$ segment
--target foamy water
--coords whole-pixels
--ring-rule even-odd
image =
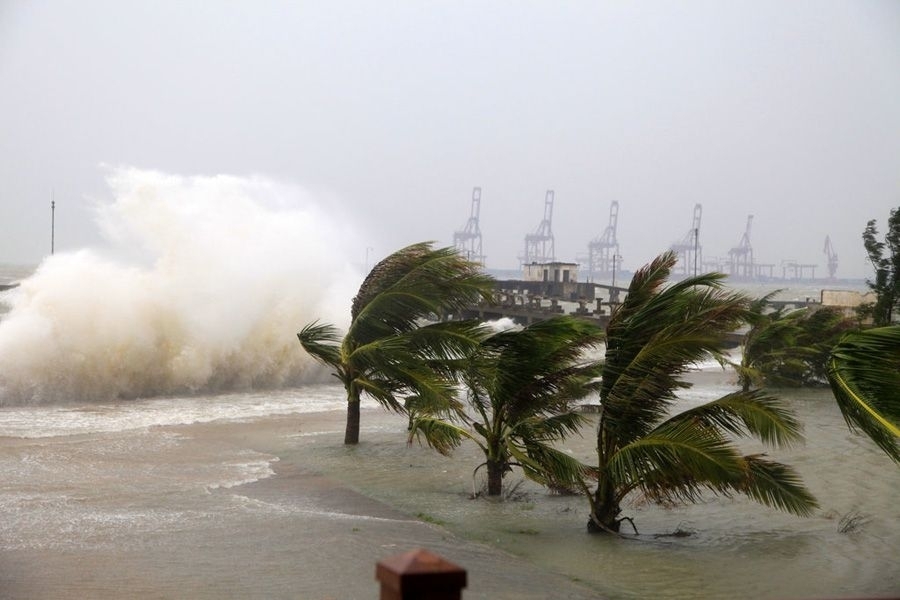
[[[316,380],[322,373],[299,347],[295,333],[315,318],[343,325],[348,321],[349,305],[362,276],[348,257],[361,255],[351,227],[337,215],[327,217],[310,196],[299,189],[261,178],[215,177],[181,177],[125,168],[112,170],[108,178],[113,200],[97,204],[97,224],[109,244],[103,251],[87,249],[50,256],[18,288],[2,294],[10,309],[0,322],[0,405],[89,401],[204,392],[276,388]]]
[[[346,406],[346,398],[342,387],[332,384],[311,384],[294,388],[264,392],[222,394],[214,396],[173,397],[77,405],[0,407],[0,437],[37,438],[131,431],[155,427],[201,423],[246,421],[263,417],[340,410]],[[363,406],[371,407],[375,404],[368,400]]]

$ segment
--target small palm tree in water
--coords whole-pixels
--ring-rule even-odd
[[[740,363],[731,363],[738,375],[738,381],[744,391],[764,385],[782,387],[821,385],[826,383],[826,363],[831,349],[844,334],[858,327],[857,322],[844,316],[840,310],[834,307],[821,307],[786,310],[783,306],[770,311],[770,301],[777,291],[751,302],[748,320],[750,327],[743,337]]]
[[[601,367],[598,357],[589,355],[602,343],[603,331],[587,321],[568,316],[559,316],[535,323],[525,328],[503,330],[487,337],[469,357],[462,378],[466,388],[468,411],[462,407],[449,417],[436,414],[424,402],[411,412],[410,440],[417,437],[446,456],[467,438],[478,445],[486,461],[474,469],[487,468],[487,495],[501,495],[503,478],[515,466],[521,467],[526,476],[542,484],[561,489],[579,488],[581,480],[590,475],[590,468],[553,446],[566,435],[576,433],[586,421],[574,403],[594,391]]]
[[[468,321],[434,322],[435,318],[447,313],[454,313],[480,300],[491,300],[493,292],[494,280],[482,272],[479,265],[464,258],[451,248],[434,249],[431,243],[418,243],[399,250],[375,265],[364,281],[352,303],[350,329],[342,336],[333,325],[313,322],[303,328],[298,337],[304,349],[317,360],[332,368],[346,389],[348,405],[345,444],[356,444],[359,440],[361,398],[364,393],[386,408],[404,412],[403,396],[414,395],[433,405],[451,405],[456,393],[455,374],[458,360],[477,344],[483,334],[477,323]]]
[[[840,409],[851,430],[860,429],[896,462],[900,464],[900,325],[877,328],[846,334],[832,350],[828,364],[828,379]]]
[[[607,349],[600,390],[601,409],[597,433],[597,487],[589,497],[591,508],[588,530],[618,532],[622,521],[621,506],[627,495],[639,490],[649,500],[661,503],[697,501],[703,491],[727,495],[742,493],[755,500],[798,515],[808,515],[818,504],[791,468],[759,454],[742,455],[730,436],[753,436],[770,445],[785,446],[801,439],[800,425],[785,405],[760,391],[740,391],[677,414],[671,414],[677,391],[690,386],[681,377],[695,364],[712,356],[724,364],[722,349],[725,335],[737,329],[748,317],[750,298],[723,290],[721,274],[704,274],[665,286],[677,257],[669,251],[635,273],[625,301],[611,317],[606,336]]]

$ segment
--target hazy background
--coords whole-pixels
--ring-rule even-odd
[[[860,235],[869,218],[884,224],[892,207],[900,206],[900,1],[607,2],[269,2],[0,0],[0,263],[36,263],[49,253],[51,189],[56,201],[56,252],[101,244],[93,203],[110,201],[103,165],[128,165],[182,175],[263,175],[308,190],[325,208],[353,219],[354,245],[379,257],[407,243],[430,238],[448,246],[469,215],[472,187],[482,186],[481,226],[488,268],[515,268],[526,236],[541,223],[546,189],[556,190],[553,225],[558,259],[574,260],[607,225],[611,201],[620,202],[618,234],[624,266],[632,270],[687,234],[695,202],[704,204],[701,237],[705,258],[724,255],[739,242],[749,213],[755,215],[751,237],[757,262],[778,264],[785,259],[818,264],[817,276],[825,276],[824,237],[829,234],[840,259],[838,277],[868,277]]]

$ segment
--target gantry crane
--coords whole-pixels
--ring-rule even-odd
[[[554,190],[547,190],[545,197],[544,217],[534,233],[525,235],[525,252],[522,258],[522,265],[536,263],[555,262],[555,245],[552,230],[552,217],[554,198]]]
[[[484,256],[482,250],[482,235],[480,231],[479,222],[481,194],[481,187],[474,187],[472,195],[472,200],[470,216],[463,229],[454,233],[454,246],[458,252],[469,260],[480,264],[484,267]]]
[[[834,250],[830,240],[830,236],[826,235],[824,248],[824,252],[827,257],[827,267],[829,275],[829,278],[834,280],[838,264],[838,256]]]
[[[685,275],[696,275],[698,266],[701,262],[702,254],[702,248],[699,243],[699,236],[702,211],[702,205],[698,203],[694,206],[692,226],[682,240],[671,245],[671,249],[678,256],[681,267],[680,272]]]
[[[749,279],[753,278],[755,274],[753,251],[750,241],[750,235],[753,217],[752,214],[748,216],[744,233],[738,245],[729,250],[730,268],[730,276],[735,277]]]
[[[616,237],[618,210],[619,206],[617,201],[613,201],[610,206],[609,223],[601,235],[588,244],[588,281],[594,281],[594,276],[603,277],[614,276],[613,272],[616,268],[616,261],[619,250],[619,245]]]

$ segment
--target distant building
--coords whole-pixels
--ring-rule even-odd
[[[532,263],[523,265],[523,281],[557,283],[576,283],[577,279],[578,263],[550,262],[541,263],[533,262]]]

